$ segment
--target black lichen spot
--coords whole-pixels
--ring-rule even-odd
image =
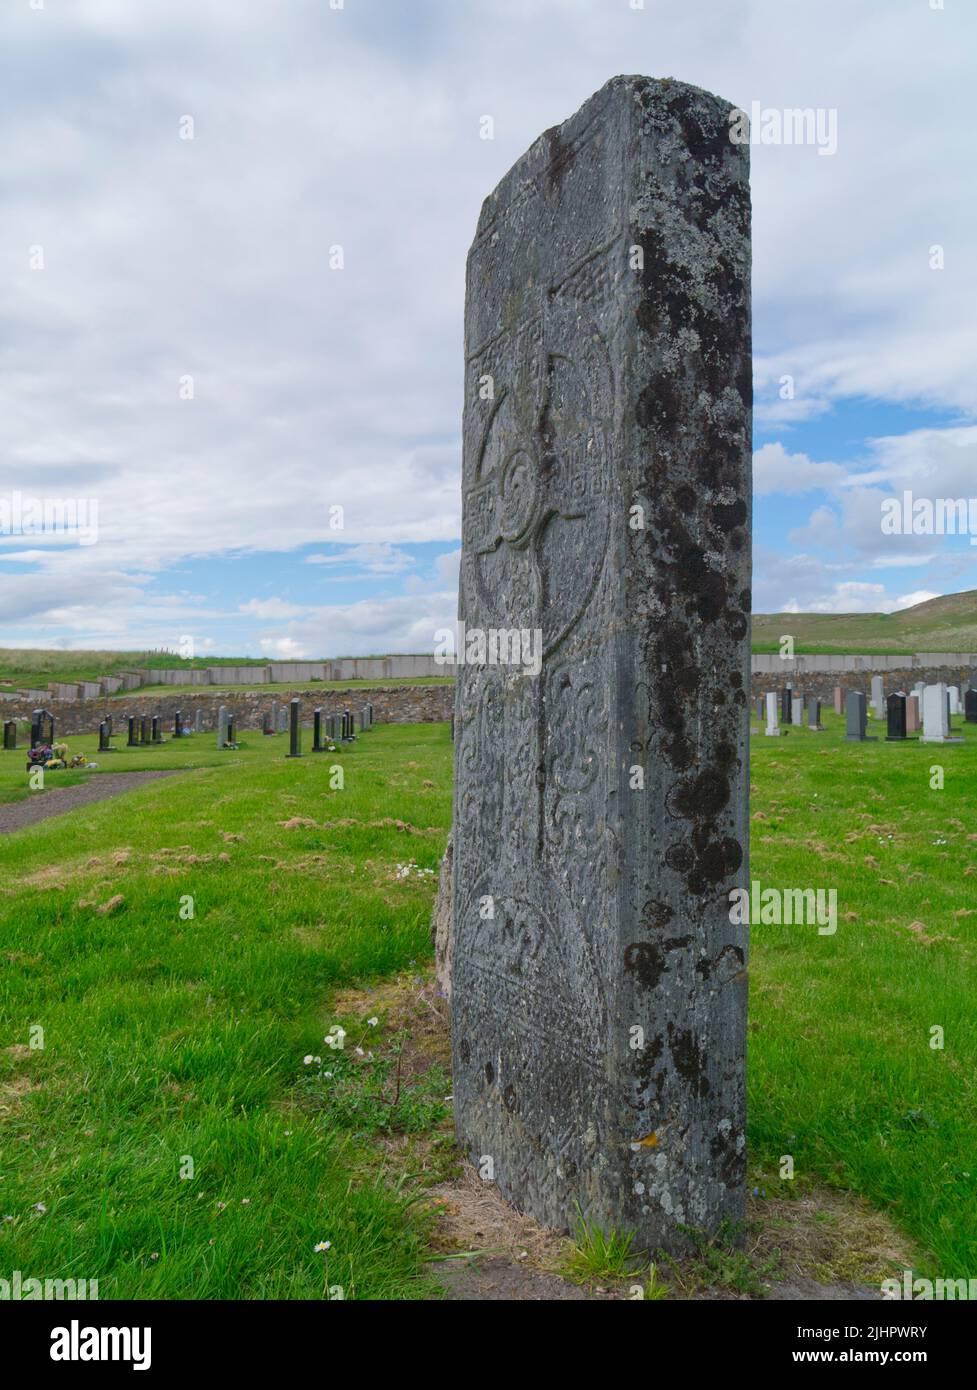
[[[750,588],[744,588],[740,594],[738,600],[739,606],[747,613],[751,612],[752,606],[752,593]]]
[[[716,769],[707,769],[694,778],[687,779],[676,785],[669,798],[670,806],[674,813],[688,819],[713,819],[729,802],[731,790],[728,778]]]
[[[706,1072],[705,1057],[691,1030],[677,1029],[672,1023],[668,1024],[668,1040],[676,1070],[693,1095],[701,1099],[709,1094],[710,1087]]]
[[[658,900],[649,900],[643,906],[641,916],[641,926],[650,929],[663,929],[673,917],[673,909],[667,904]]]
[[[560,191],[564,177],[575,162],[576,152],[573,146],[563,142],[559,127],[554,127],[545,132],[548,143],[548,161],[545,178],[547,196]]]
[[[745,637],[749,629],[749,619],[744,613],[734,610],[727,613],[725,617],[725,627],[734,641],[738,641]]]
[[[746,1146],[739,1143],[743,1131],[732,1125],[726,1134],[719,1133],[710,1143],[710,1151],[713,1159],[717,1162],[722,1180],[728,1188],[740,1187],[744,1179],[746,1168]]]
[[[485,1063],[485,1075],[487,1083],[490,1085],[494,1082],[494,1069],[491,1061]]]
[[[670,373],[662,372],[656,374],[641,392],[635,410],[635,417],[639,426],[655,431],[659,435],[670,437],[678,429],[682,416],[681,396],[674,377]]]
[[[639,1092],[648,1090],[653,1084],[656,1089],[655,1101],[660,1101],[665,1072],[659,1071],[654,1077],[652,1074],[662,1054],[664,1043],[663,1037],[659,1035],[652,1039],[645,1041],[644,1047],[636,1050],[634,1054],[635,1063],[634,1070]]]
[[[624,963],[626,972],[635,976],[640,984],[647,989],[655,989],[667,967],[664,950],[656,943],[633,943],[625,948]]]
[[[470,1061],[471,1053],[470,1045],[467,1039],[463,1038],[460,1043],[459,1052],[462,1061],[465,1065]]]
[[[510,1084],[503,1093],[503,1101],[506,1109],[511,1113],[515,1112],[517,1105],[517,1098],[515,1088]]]
[[[694,860],[693,852],[690,846],[686,843],[679,842],[668,847],[665,852],[664,858],[668,867],[681,874],[687,874],[692,867]]]
[[[710,519],[713,525],[723,532],[728,533],[736,528],[745,524],[747,520],[748,512],[746,501],[741,498],[729,503],[718,503],[713,505],[710,510]]]

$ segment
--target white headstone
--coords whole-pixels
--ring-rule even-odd
[[[792,725],[800,728],[803,724],[804,698],[802,691],[796,690],[792,692],[791,721]]]
[[[924,687],[922,712],[923,716],[923,732],[921,742],[928,743],[962,742],[962,738],[951,738],[949,733],[948,694],[946,683],[941,682]]]
[[[767,723],[765,731],[765,736],[780,736],[778,712],[778,695],[774,692],[766,694],[766,711]]]
[[[871,678],[871,700],[872,710],[875,717],[881,719],[886,717],[886,713],[883,678],[877,674]]]

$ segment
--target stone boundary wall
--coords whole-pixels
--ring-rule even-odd
[[[910,669],[917,671],[916,680],[922,679],[921,671],[928,668],[963,668],[977,673],[977,653],[920,653],[913,655],[830,655],[802,654],[786,660],[777,654],[753,653],[750,667],[754,676],[778,677],[785,673],[789,679],[792,675],[823,674],[849,675],[864,672],[875,674],[890,672],[894,673]]]
[[[375,723],[418,723],[448,721],[454,709],[454,684],[434,686],[361,687],[340,691],[306,689],[272,693],[253,691],[218,695],[205,691],[175,695],[133,692],[128,698],[57,702],[5,701],[0,706],[0,719],[29,720],[34,707],[48,707],[54,715],[56,737],[96,733],[101,719],[113,716],[113,735],[125,734],[127,716],[163,716],[165,735],[172,735],[174,712],[181,711],[184,725],[192,729],[197,708],[204,709],[204,727],[207,732],[215,731],[218,709],[223,704],[236,721],[237,729],[259,730],[274,698],[283,707],[296,695],[302,702],[302,724],[311,726],[314,708],[322,707],[323,717],[350,709],[357,718],[359,709],[372,702]]]
[[[836,685],[845,690],[862,690],[868,701],[871,697],[871,680],[873,675],[882,674],[885,695],[897,691],[910,692],[917,683],[932,684],[939,682],[960,686],[962,691],[970,687],[972,677],[977,683],[977,671],[972,665],[915,667],[904,667],[879,672],[868,670],[861,672],[851,671],[831,673],[784,671],[774,674],[752,674],[751,691],[754,698],[772,691],[779,691],[789,683],[794,689],[820,699],[823,704],[833,705],[833,693]]]

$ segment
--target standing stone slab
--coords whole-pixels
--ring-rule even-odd
[[[17,728],[16,721],[12,720],[4,721],[3,730],[3,746],[5,751],[17,750]]]
[[[969,688],[965,693],[964,698],[965,722],[972,723],[977,723],[977,691]]]
[[[884,684],[882,676],[872,676],[871,681],[871,703],[874,716],[880,719],[886,716],[886,706],[884,692]]]
[[[907,697],[906,710],[906,726],[908,734],[918,731],[920,727],[920,699],[914,694]]]
[[[846,741],[879,741],[874,737],[866,736],[867,718],[866,698],[863,692],[850,690],[846,695]]]
[[[778,705],[776,693],[772,692],[766,695],[766,721],[765,736],[781,736],[778,719]]]
[[[887,730],[886,741],[907,741],[907,729],[908,725],[907,708],[907,698],[902,692],[893,692],[887,699]]]
[[[747,881],[749,708],[751,383],[749,293],[749,195],[746,145],[730,142],[728,104],[686,84],[631,77],[612,80],[571,119],[539,138],[484,204],[467,271],[462,564],[458,613],[468,632],[537,634],[540,658],[459,664],[456,703],[452,1016],[455,1114],[459,1139],[475,1164],[489,1159],[500,1192],[544,1224],[566,1228],[579,1209],[602,1228],[634,1229],[640,1245],[682,1247],[680,1224],[710,1230],[743,1210],[747,928],[731,922],[729,891]]]
[[[791,724],[796,727],[801,727],[803,723],[804,703],[804,697],[802,692],[792,692],[791,709]]]

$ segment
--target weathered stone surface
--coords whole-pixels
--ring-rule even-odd
[[[542,668],[463,664],[457,681],[452,994],[454,1089],[458,1135],[474,1162],[490,1157],[501,1193],[547,1225],[568,1226],[577,1203],[593,1222],[636,1230],[643,1245],[680,1247],[679,1222],[705,1229],[743,1214],[746,928],[730,924],[729,891],[747,882],[749,710],[751,377],[748,147],[730,142],[728,104],[680,82],[614,78],[563,125],[542,135],[486,200],[468,262],[460,617],[470,628],[540,631]]]
[[[452,941],[452,919],[454,886],[453,873],[453,836],[449,834],[444,855],[441,862],[438,889],[432,916],[432,939],[435,952],[436,976],[440,992],[450,1001],[451,993]]]

